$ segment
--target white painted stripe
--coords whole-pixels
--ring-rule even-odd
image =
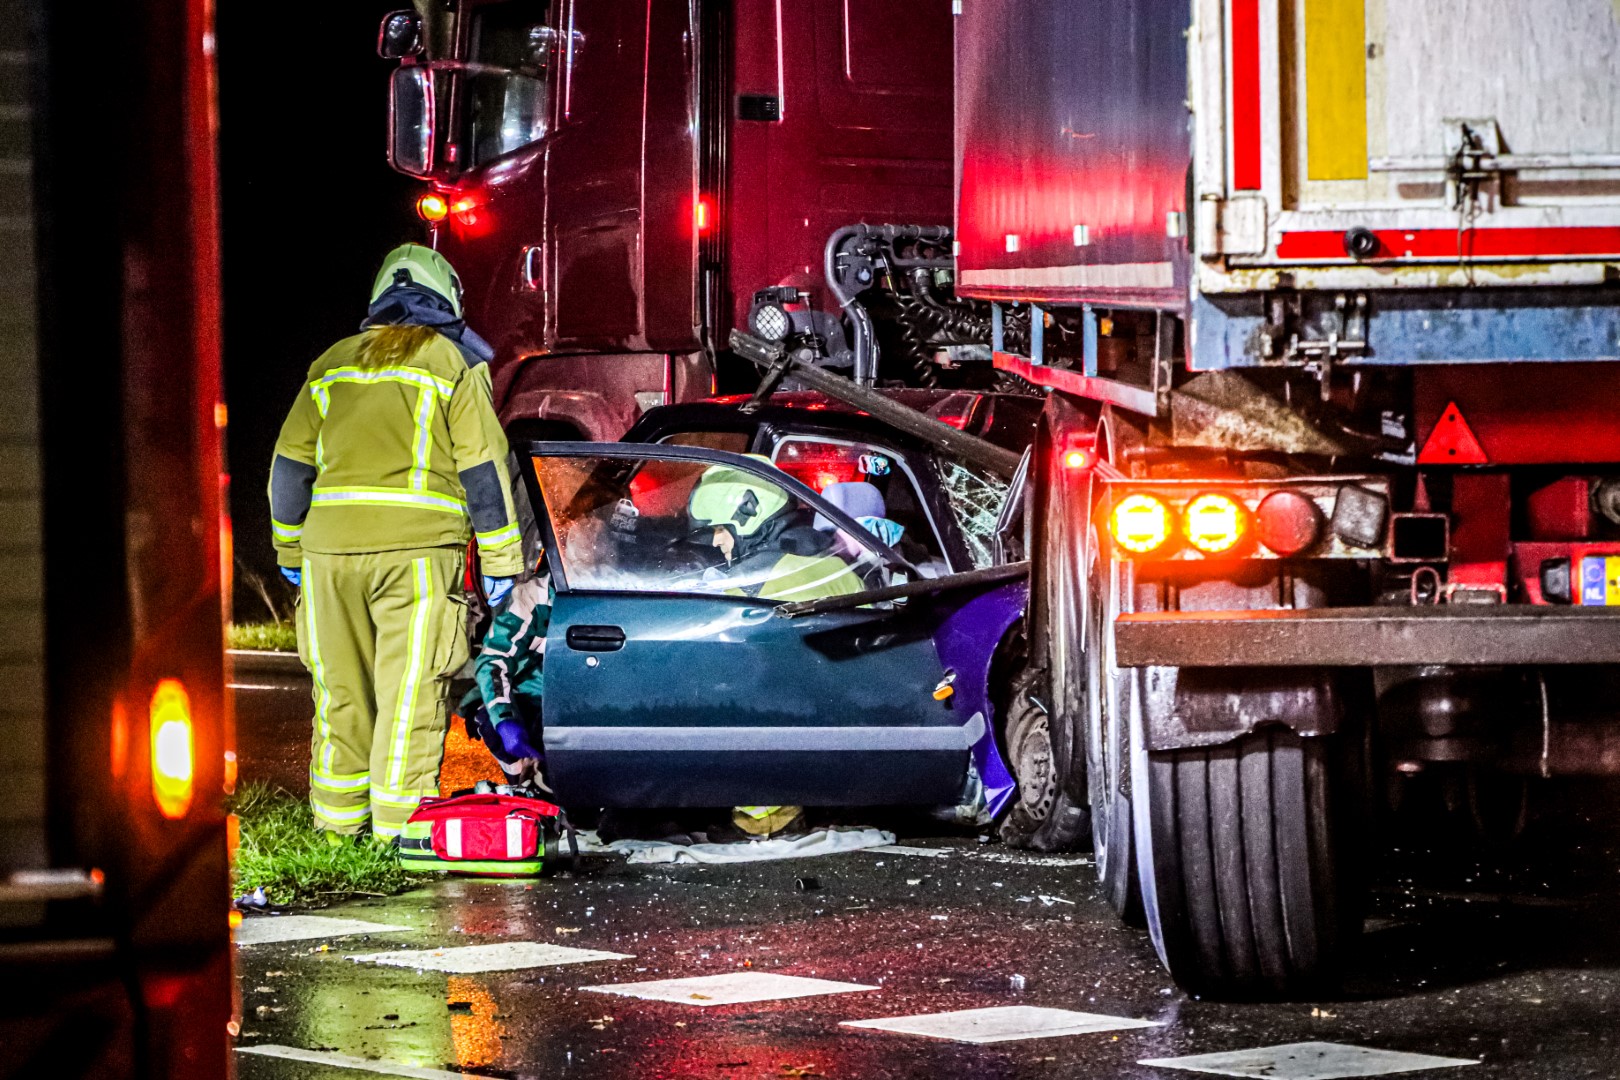
[[[350,955],[348,960],[421,970],[432,970],[456,974],[472,974],[615,960],[634,959],[632,955],[563,946],[543,942],[519,941],[436,949],[395,951]]]
[[[1159,1026],[1158,1022],[1062,1009],[1017,1005],[843,1022],[840,1026],[922,1036],[974,1044],[984,1044]]]
[[[317,1051],[272,1044],[238,1046],[236,1052],[241,1053],[355,1070],[389,1076],[410,1078],[414,1080],[465,1080],[469,1077],[480,1077],[488,1074],[473,1073],[404,1065],[381,1060],[364,1059],[326,1050]]]
[[[1353,1045],[1311,1041],[1225,1052],[1138,1061],[1140,1065],[1192,1071],[1223,1076],[1272,1080],[1344,1080],[1477,1064],[1477,1060],[1450,1058],[1390,1051]]]
[[[943,858],[948,857],[952,854],[950,849],[927,848],[903,845],[884,845],[867,849],[869,852],[876,853],[903,855],[919,857]]]
[[[234,938],[237,945],[242,946],[337,937],[361,934],[374,934],[410,930],[406,926],[376,923],[365,920],[308,915],[248,915],[235,931]]]
[[[709,1006],[778,1000],[841,993],[876,990],[875,986],[752,971],[743,971],[708,976],[583,987],[586,991],[705,1007]]]
[[[960,272],[961,283],[965,286],[1051,288],[1170,288],[1174,286],[1173,264],[1169,262],[1123,264],[1092,264],[1033,268],[964,270]]]
[[[450,818],[445,821],[446,853],[449,858],[458,859],[462,857],[463,849],[462,839],[461,818]]]

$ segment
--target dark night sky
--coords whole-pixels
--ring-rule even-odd
[[[332,342],[358,329],[377,262],[394,243],[423,237],[412,205],[419,184],[391,171],[386,162],[387,78],[393,64],[375,56],[376,26],[384,13],[407,5],[399,0],[347,0],[341,3],[303,5],[291,21],[270,19],[262,5],[223,3],[217,8],[226,398],[229,410],[228,450],[238,574],[237,617],[246,622],[264,617],[262,605],[244,585],[242,567],[274,576],[265,491],[269,459],[277,432],[311,361]]]

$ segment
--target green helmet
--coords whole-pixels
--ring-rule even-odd
[[[702,474],[689,499],[688,511],[695,527],[729,526],[738,538],[751,537],[789,505],[789,497],[782,489],[749,472],[727,465],[712,465]],[[756,455],[748,455],[763,461],[769,460]]]
[[[436,251],[420,244],[405,243],[386,254],[373,286],[370,303],[374,303],[386,290],[395,285],[407,282],[432,291],[448,301],[456,318],[463,317],[461,282],[453,267],[445,257]]]

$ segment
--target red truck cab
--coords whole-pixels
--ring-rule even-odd
[[[459,0],[389,15],[379,36],[379,52],[402,61],[391,82],[390,161],[396,169],[429,182],[418,209],[466,283],[470,324],[494,345],[496,403],[509,430],[530,436],[616,439],[646,407],[709,396],[730,328],[746,319],[755,289],[782,284],[822,291],[822,248],[835,228],[868,219],[945,225],[951,217],[952,18],[945,0],[771,3],[756,0],[692,0],[684,4],[634,0]]]

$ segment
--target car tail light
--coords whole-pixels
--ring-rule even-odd
[[[1303,493],[1287,490],[1273,491],[1260,502],[1255,515],[1255,530],[1257,538],[1267,548],[1280,555],[1293,556],[1314,546],[1320,541],[1323,524],[1323,516],[1315,501]]]
[[[1196,497],[1188,503],[1184,512],[1183,532],[1189,544],[1207,554],[1219,554],[1232,550],[1245,538],[1249,530],[1248,511],[1231,496],[1219,493],[1207,493]]]
[[[184,817],[190,807],[193,791],[193,727],[190,701],[184,685],[176,679],[161,680],[154,691],[150,707],[151,768],[154,798],[163,816],[173,819]]]
[[[1109,532],[1120,546],[1135,554],[1148,554],[1162,547],[1169,538],[1171,530],[1170,512],[1164,502],[1155,496],[1140,493],[1127,496],[1118,502],[1109,517]]]
[[[706,195],[700,195],[694,203],[693,212],[695,231],[700,236],[708,233],[712,227],[714,214],[712,200]]]
[[[447,201],[441,193],[429,192],[421,196],[416,203],[416,210],[422,219],[431,223],[436,223],[443,220],[448,214],[450,209]]]

